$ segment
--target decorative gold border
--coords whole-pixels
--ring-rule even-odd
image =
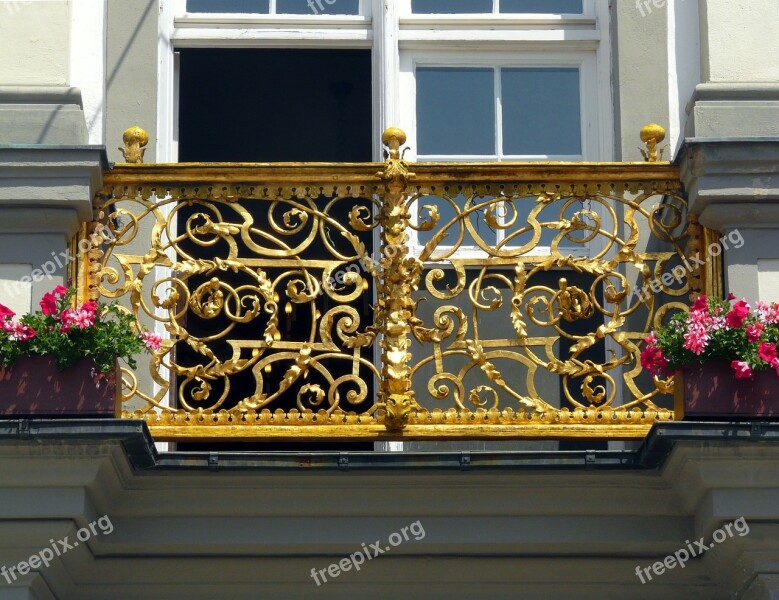
[[[412,412],[403,430],[388,430],[383,419],[352,413],[314,413],[255,411],[244,412],[190,413],[183,411],[159,413],[124,412],[121,418],[145,420],[157,441],[212,441],[228,438],[234,440],[269,440],[292,439],[297,441],[316,440],[348,441],[357,439],[382,441],[468,439],[553,439],[568,438],[602,440],[610,439],[637,440],[644,438],[655,422],[674,420],[673,412],[668,410],[564,410],[545,415],[511,411],[450,411]]]
[[[564,439],[640,441],[646,437],[654,422],[644,424],[627,424],[613,425],[572,423],[567,424],[511,425],[407,425],[402,434],[388,431],[384,425],[356,426],[352,425],[299,427],[291,426],[259,426],[243,425],[219,426],[171,426],[149,425],[150,430],[155,440],[161,442],[258,441],[294,441],[298,442],[317,441],[347,442],[360,441],[440,441],[469,440],[554,440]]]

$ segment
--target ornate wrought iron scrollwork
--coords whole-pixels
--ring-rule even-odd
[[[180,181],[172,187],[157,184],[125,185],[107,175],[108,186],[96,199],[96,215],[111,228],[112,240],[105,254],[94,251],[90,295],[124,300],[135,315],[166,330],[166,340],[149,365],[156,392],[138,383],[137,374],[125,371],[127,416],[152,415],[185,423],[194,415],[215,415],[224,410],[232,423],[257,422],[257,413],[267,410],[314,411],[327,416],[350,412],[370,415],[377,410],[372,391],[379,374],[369,355],[376,334],[372,321],[365,322],[372,276],[361,267],[371,260],[365,243],[377,224],[370,222],[376,186],[366,174],[367,183],[313,182],[305,185],[236,183],[203,186],[196,182]],[[133,398],[144,403],[134,411]],[[151,240],[143,249],[142,237]]]
[[[583,436],[636,437],[655,420],[673,418],[657,399],[670,385],[643,376],[638,356],[646,333],[718,276],[711,268],[689,269],[688,257],[712,236],[688,215],[677,168],[660,162],[661,127],[642,130],[648,162],[627,164],[499,163],[408,164],[401,155],[406,136],[397,128],[386,130],[387,162],[361,165],[131,165],[106,173],[106,188],[95,198],[96,218],[82,238],[108,227],[110,241],[93,244],[79,268],[82,295],[119,299],[137,316],[167,333],[164,344],[149,361],[146,383],[140,373],[124,372],[125,417],[141,417],[168,439],[222,437],[343,438]],[[137,133],[127,138],[129,158],[142,158],[144,139]],[[376,261],[370,248],[374,230],[382,241]],[[382,356],[376,366],[371,355],[376,344]],[[685,272],[671,282],[666,274]]]

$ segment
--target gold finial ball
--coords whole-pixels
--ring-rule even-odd
[[[653,140],[658,143],[662,142],[665,138],[666,132],[664,128],[656,123],[652,123],[642,128],[640,134],[641,139],[645,144]]]
[[[384,132],[382,137],[382,141],[385,146],[390,146],[390,142],[395,138],[397,138],[399,145],[404,145],[407,139],[406,133],[402,129],[395,127],[390,127]]]
[[[147,145],[149,140],[149,135],[145,130],[138,126],[134,126],[125,130],[123,134],[123,140],[126,145],[137,144],[142,147]]]

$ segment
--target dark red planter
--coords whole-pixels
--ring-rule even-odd
[[[120,413],[120,398],[117,390],[118,366],[112,373],[104,374],[97,372],[94,361],[90,358],[84,358],[65,370],[58,370],[55,359],[49,357],[24,357],[8,368],[0,367],[0,417],[11,418],[27,417],[116,418]]]
[[[754,374],[753,379],[737,379],[729,361],[721,360],[713,360],[705,363],[685,366],[675,375],[675,412],[677,420],[687,419],[692,420],[703,418],[732,419],[775,418],[779,417],[779,378],[773,368]]]

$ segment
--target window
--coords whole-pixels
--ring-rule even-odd
[[[578,158],[582,156],[581,133],[580,74],[578,67],[503,67],[481,68],[451,67],[418,67],[416,71],[417,93],[417,134],[419,158],[453,155],[482,155],[500,159],[506,157],[549,157]]]
[[[400,124],[409,134],[410,158],[417,160],[610,160],[611,153],[610,47],[608,37],[608,5],[590,0],[399,0],[400,72],[399,76]]]

